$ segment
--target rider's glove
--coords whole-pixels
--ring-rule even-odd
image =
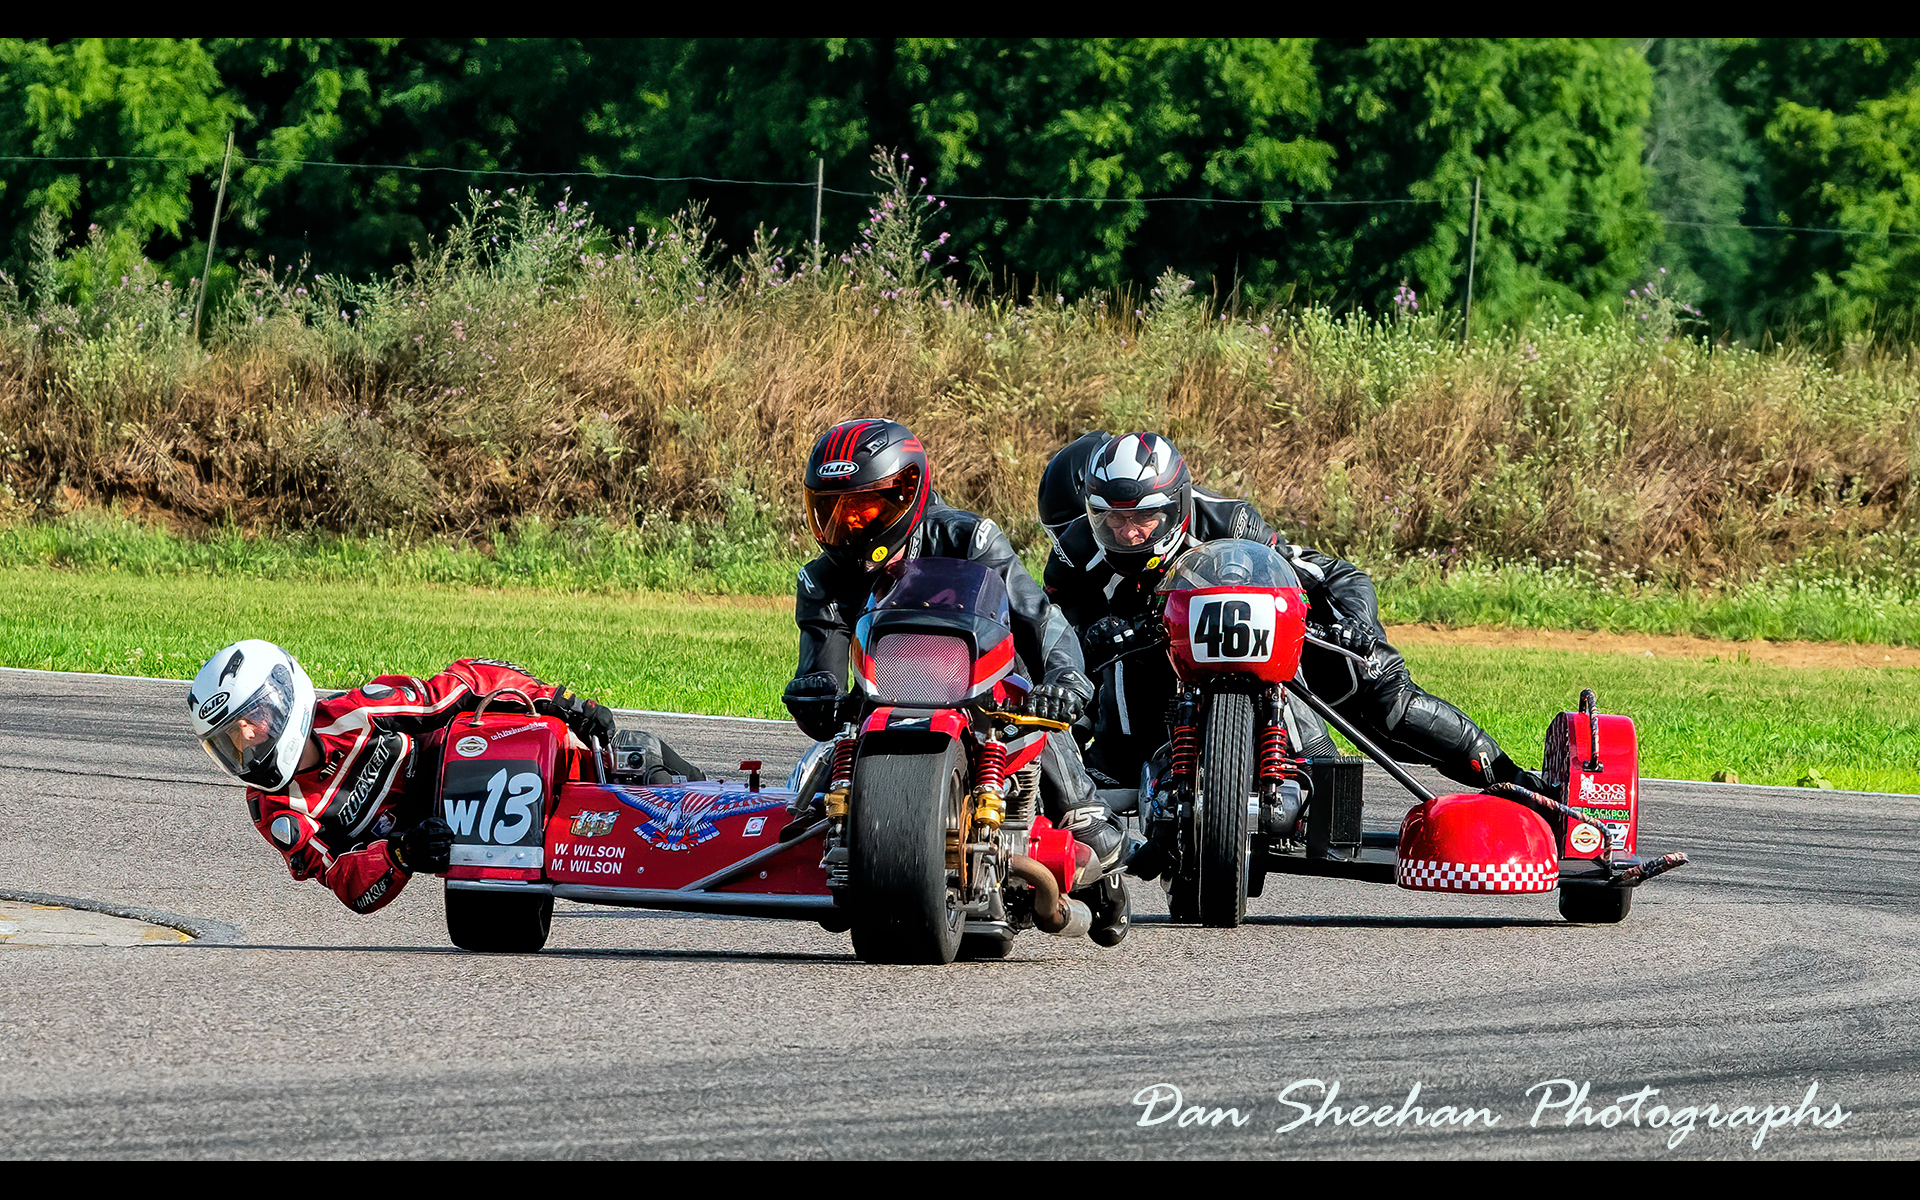
[[[598,740],[602,743],[610,743],[616,731],[616,723],[612,711],[606,707],[583,697],[564,686],[557,687],[550,698],[536,703],[536,711],[560,718],[574,734],[584,741]]]
[[[1026,708],[1031,715],[1045,719],[1071,724],[1084,712],[1095,691],[1085,676],[1076,671],[1067,670],[1033,688],[1026,698]]]
[[[396,839],[388,839],[389,855],[400,868],[410,873],[443,873],[450,867],[450,854],[454,839],[453,831],[444,819],[435,815],[421,822]]]
[[[1378,639],[1369,629],[1355,622],[1345,622],[1335,625],[1315,628],[1311,631],[1322,640],[1331,642],[1356,655],[1363,657],[1370,655],[1378,643]]]
[[[830,738],[839,727],[838,712],[841,690],[839,681],[829,672],[818,672],[797,677],[790,681],[783,694],[783,702],[801,730],[816,741]]]
[[[1136,630],[1133,622],[1126,618],[1110,614],[1099,619],[1088,626],[1083,639],[1088,648],[1110,654],[1119,652],[1131,647],[1136,638]]]

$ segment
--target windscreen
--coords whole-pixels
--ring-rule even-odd
[[[1241,586],[1271,588],[1300,587],[1298,576],[1275,549],[1263,543],[1241,539],[1224,539],[1203,544],[1185,552],[1170,567],[1157,589],[1161,593],[1210,587]]]
[[[926,557],[908,559],[889,568],[883,577],[882,588],[870,605],[870,611],[911,610],[965,613],[1006,627],[1010,622],[1010,605],[1005,585],[998,573],[978,563],[963,559]]]

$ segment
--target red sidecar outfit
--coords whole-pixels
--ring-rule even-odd
[[[501,688],[516,688],[530,700],[549,699],[555,690],[513,664],[487,659],[462,659],[427,679],[385,674],[338,697],[317,701],[312,733],[323,754],[318,764],[295,775],[283,792],[248,791],[249,812],[258,830],[286,859],[294,879],[320,878],[354,912],[370,913],[393,901],[410,877],[388,853],[387,836],[428,816],[432,771],[421,771],[416,785],[416,739],[475,709],[486,694]]]

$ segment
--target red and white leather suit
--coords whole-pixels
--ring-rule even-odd
[[[429,771],[415,772],[417,740],[476,707],[485,695],[501,687],[516,688],[530,700],[550,699],[555,690],[512,664],[486,659],[462,659],[426,680],[400,675],[383,675],[342,695],[316,702],[312,734],[322,753],[320,763],[295,775],[283,792],[248,791],[249,812],[258,830],[286,859],[294,879],[319,878],[349,907],[360,914],[374,912],[398,896],[410,876],[389,854],[387,837],[428,816],[426,796],[434,785]]]

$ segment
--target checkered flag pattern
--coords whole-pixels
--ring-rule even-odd
[[[1494,864],[1455,863],[1436,860],[1402,860],[1397,865],[1397,884],[1406,889],[1465,893],[1548,892],[1556,889],[1558,880],[1557,862],[1551,860]]]

